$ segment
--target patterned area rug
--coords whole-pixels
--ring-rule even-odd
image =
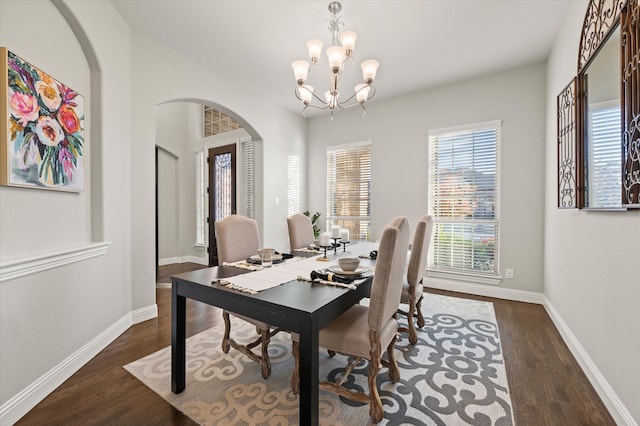
[[[427,324],[419,333],[419,341],[413,347],[402,333],[396,344],[396,356],[401,372],[401,380],[393,385],[388,379],[387,369],[383,368],[377,377],[386,417],[380,424],[397,425],[513,425],[513,417],[499,335],[492,303],[427,294],[421,304]],[[233,349],[227,355],[221,351],[220,344],[223,328],[222,324],[187,339],[187,379],[185,392],[175,396],[170,389],[170,346],[125,366],[126,370],[201,425],[289,425],[298,423],[298,398],[290,391],[289,382],[293,364],[290,339],[288,333],[280,333],[273,338],[270,347],[273,374],[266,380],[261,378],[259,365]],[[320,415],[322,425],[369,425],[368,406],[341,399],[333,394],[321,392]],[[325,351],[320,352],[320,380],[335,380],[347,363],[347,357],[337,355],[330,359]],[[358,390],[366,389],[368,365],[364,360],[344,383],[348,386]],[[255,335],[255,328],[235,318],[231,329],[237,340],[251,340]]]

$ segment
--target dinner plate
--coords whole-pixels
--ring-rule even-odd
[[[340,266],[336,266],[338,265],[327,268],[332,272],[341,275],[346,275],[344,276],[351,275],[361,275],[364,271],[365,273],[366,269],[361,267],[356,268],[354,271],[344,271]]]
[[[258,254],[254,255],[252,255],[248,260],[252,262],[253,263],[261,263],[262,261],[261,256]],[[280,254],[274,254],[272,257],[272,262],[274,263],[278,263],[282,261],[284,257]]]

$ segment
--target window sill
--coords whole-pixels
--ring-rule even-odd
[[[629,210],[625,207],[585,207],[581,209],[581,210],[589,212],[623,212]]]
[[[494,275],[477,274],[453,271],[447,271],[431,269],[426,269],[426,277],[438,280],[455,281],[469,282],[482,284],[499,285],[502,280],[502,276]]]

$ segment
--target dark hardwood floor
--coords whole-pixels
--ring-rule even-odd
[[[515,419],[517,426],[533,425],[537,426],[550,425],[573,426],[594,425],[603,426],[616,424],[570,353],[542,306],[434,290],[430,292],[493,302],[500,332]],[[160,286],[157,290],[158,317],[132,326],[21,419],[17,425],[194,425],[192,421],[124,370],[124,365],[162,348],[170,344],[170,316],[171,290]],[[222,321],[219,309],[201,303],[187,300],[187,335],[192,336]],[[167,276],[203,267],[195,264],[161,266],[158,283],[168,282]]]

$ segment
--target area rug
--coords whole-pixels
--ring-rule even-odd
[[[514,425],[513,417],[499,335],[492,303],[425,293],[422,308],[427,323],[419,332],[417,345],[410,345],[403,332],[396,344],[396,357],[401,371],[401,380],[394,384],[389,381],[387,369],[383,368],[377,378],[385,414],[382,425]],[[279,333],[272,339],[269,349],[273,372],[267,380],[262,378],[259,365],[232,348],[227,355],[221,351],[220,344],[223,328],[222,324],[187,339],[187,378],[185,391],[177,396],[171,392],[171,348],[167,347],[125,366],[126,370],[169,402],[201,425],[293,425],[298,423],[298,398],[290,390],[290,376],[293,366],[289,333]],[[320,425],[370,425],[368,406],[342,399],[330,393],[320,392]],[[340,355],[330,358],[324,350],[320,352],[320,380],[336,380],[348,359]],[[344,385],[359,390],[367,389],[368,364],[364,361],[352,371]],[[248,341],[255,336],[255,328],[247,323],[234,318],[232,328],[235,339]]]

